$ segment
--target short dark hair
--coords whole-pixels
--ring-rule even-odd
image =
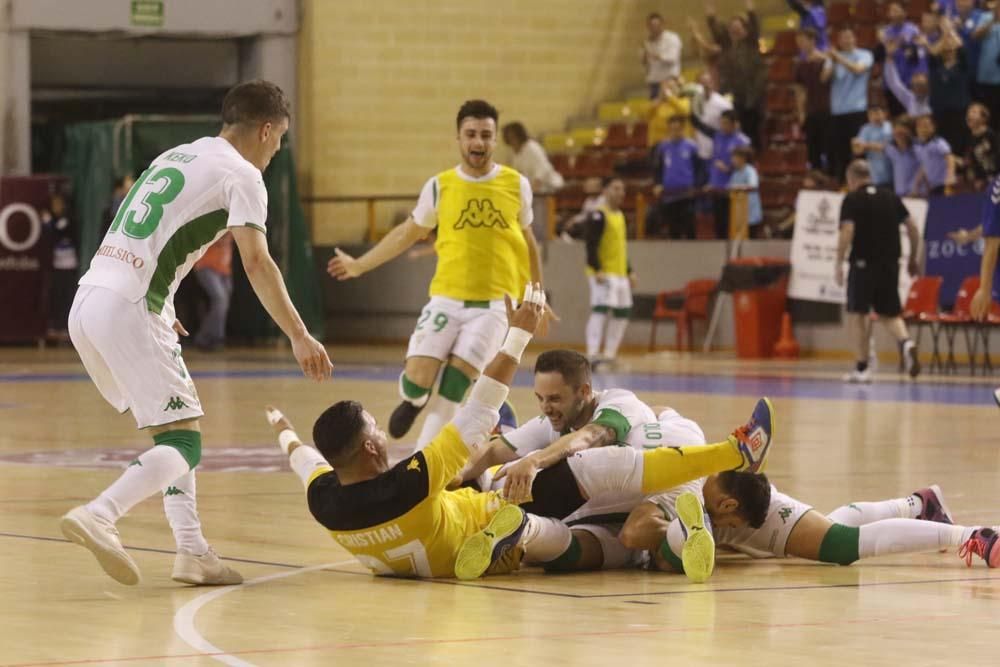
[[[818,42],[818,31],[814,28],[808,27],[799,30],[799,35],[807,38],[814,42]]]
[[[852,178],[860,180],[871,179],[871,172],[869,164],[865,159],[855,159],[847,166],[847,175]]]
[[[225,125],[248,123],[263,123],[277,121],[283,118],[290,118],[290,104],[282,89],[275,84],[264,80],[253,80],[236,85],[228,91],[224,98],[222,108],[222,120]]]
[[[621,181],[624,185],[624,179],[620,176],[612,174],[607,176],[602,177],[602,190],[606,188],[610,185],[615,181]]]
[[[325,410],[316,420],[313,427],[313,441],[315,446],[327,461],[335,467],[350,459],[356,447],[358,438],[364,429],[363,407],[358,401],[344,400],[336,403]]]
[[[591,365],[585,356],[575,351],[564,349],[557,349],[544,352],[538,356],[534,369],[534,374],[552,372],[557,372],[561,374],[565,382],[575,387],[591,383]]]
[[[738,155],[744,159],[748,163],[752,162],[753,156],[753,149],[749,146],[741,146],[734,148],[731,152],[732,157]]]
[[[647,17],[647,22],[648,22],[655,19],[663,20],[663,18],[661,14],[657,12],[651,12]]]
[[[869,111],[878,110],[885,111],[885,106],[878,102],[873,102],[868,105],[867,110]]]
[[[683,115],[676,114],[669,117],[668,121],[668,125],[673,124],[683,124],[687,121],[687,117]]]
[[[489,118],[493,119],[495,123],[498,122],[499,115],[497,109],[487,101],[479,99],[466,101],[460,108],[457,114],[456,123],[456,127],[460,128],[464,119],[469,118],[484,119]]]
[[[730,109],[731,110],[726,110],[721,113],[720,118],[728,120],[734,124],[738,122],[738,117],[735,111]]]
[[[727,471],[719,474],[717,480],[720,488],[727,495],[737,500],[739,505],[736,511],[739,516],[748,522],[751,527],[757,529],[763,525],[766,519],[771,499],[771,485],[766,475],[743,472]]]
[[[502,130],[502,134],[505,135],[509,133],[519,141],[524,142],[528,140],[528,134],[524,125],[520,122],[514,121],[503,126]]]

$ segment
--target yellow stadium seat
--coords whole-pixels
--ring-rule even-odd
[[[635,120],[645,120],[648,116],[652,108],[652,101],[646,98],[631,98],[627,100],[627,104],[631,110]]]
[[[598,120],[602,122],[612,123],[613,122],[626,122],[632,119],[632,111],[625,101],[613,101],[601,103],[598,108]]]
[[[575,144],[571,136],[565,133],[550,133],[545,135],[542,143],[546,151],[550,153],[561,153],[572,149]]]

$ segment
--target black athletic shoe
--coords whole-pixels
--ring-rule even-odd
[[[395,408],[390,417],[388,427],[389,433],[393,438],[398,439],[405,436],[412,426],[416,418],[424,407],[422,406],[416,406],[407,401],[403,401]]]

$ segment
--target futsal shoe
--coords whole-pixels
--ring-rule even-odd
[[[176,557],[172,574],[172,579],[178,582],[196,585],[234,585],[243,583],[242,575],[225,564],[210,546],[207,552],[199,556],[178,550]]]
[[[393,438],[398,439],[406,435],[412,426],[416,418],[422,410],[424,406],[417,406],[407,401],[402,401],[394,410],[389,418],[388,429],[390,434]]]
[[[695,493],[686,492],[679,495],[675,504],[677,515],[684,529],[686,537],[681,556],[685,574],[693,583],[703,583],[709,579],[714,570],[715,558],[715,543],[708,520],[701,501]]]
[[[90,550],[104,571],[113,579],[124,585],[136,585],[140,580],[140,572],[137,565],[121,544],[118,532],[114,524],[95,515],[83,506],[78,506],[62,517],[60,524],[61,531],[67,539]]]
[[[967,566],[972,567],[972,555],[978,555],[985,561],[988,567],[993,568],[1000,567],[1000,546],[998,546],[998,533],[992,528],[981,528],[974,531],[969,539],[960,547],[958,555],[965,560]]]
[[[848,373],[843,376],[843,381],[850,384],[871,384],[874,379],[870,370],[866,368],[863,372],[856,369]]]
[[[917,490],[913,494],[921,499],[922,503],[922,510],[915,518],[921,520],[950,524],[954,523],[952,515],[944,500],[940,487],[937,485],[931,485],[930,487]]]
[[[520,539],[527,525],[527,514],[517,505],[504,505],[491,519],[486,528],[467,539],[460,548],[456,557],[455,576],[462,580],[472,580],[478,578],[492,568],[496,574],[495,565],[510,559],[509,552],[518,550]],[[523,556],[523,548],[519,551]]]
[[[1000,388],[996,388],[993,392],[994,401],[996,402],[999,407],[1000,405]]]
[[[767,397],[759,399],[748,422],[738,428],[729,436],[729,440],[737,449],[743,457],[743,463],[735,471],[756,473],[763,471],[774,434],[774,427],[773,422],[774,410],[771,402]]]

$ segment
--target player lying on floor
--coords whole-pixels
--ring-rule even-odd
[[[563,569],[577,570],[621,567],[641,563],[647,550],[658,569],[685,572],[693,581],[705,581],[713,572],[716,544],[759,558],[792,557],[846,565],[860,559],[896,553],[924,552],[950,546],[960,546],[959,554],[970,566],[973,554],[982,557],[989,567],[1000,567],[997,527],[956,527],[937,485],[918,490],[909,496],[877,502],[859,502],[841,507],[825,516],[770,485],[765,476],[727,472],[697,480],[645,499],[632,509],[624,523],[607,522],[602,526],[583,511],[570,519],[584,523],[572,527],[574,562],[563,561]],[[669,408],[657,407],[659,426],[645,425],[640,431],[646,440],[643,447],[699,442],[700,426]],[[637,434],[633,444],[641,444]]]
[[[499,493],[468,490],[446,491],[444,486],[460,472],[470,455],[497,423],[497,410],[506,397],[523,350],[538,325],[544,309],[544,293],[528,287],[524,301],[515,312],[508,306],[509,330],[502,349],[477,382],[467,403],[427,448],[390,468],[385,435],[358,402],[341,401],[325,411],[314,424],[313,437],[317,449],[303,445],[288,420],[272,407],[267,413],[294,470],[306,486],[309,508],[316,520],[329,530],[336,541],[376,574],[427,577],[478,576],[519,546],[535,561],[548,562],[566,551],[566,526],[558,521],[527,515],[518,507],[505,503]],[[770,447],[770,412],[766,413],[768,428],[757,428],[754,443],[734,437],[715,444],[637,452],[629,449],[592,452],[614,461],[601,461],[601,467],[615,472],[606,478],[635,494],[647,495],[713,473],[730,469],[757,470],[765,460]],[[464,544],[467,558],[462,562],[457,557]]]

